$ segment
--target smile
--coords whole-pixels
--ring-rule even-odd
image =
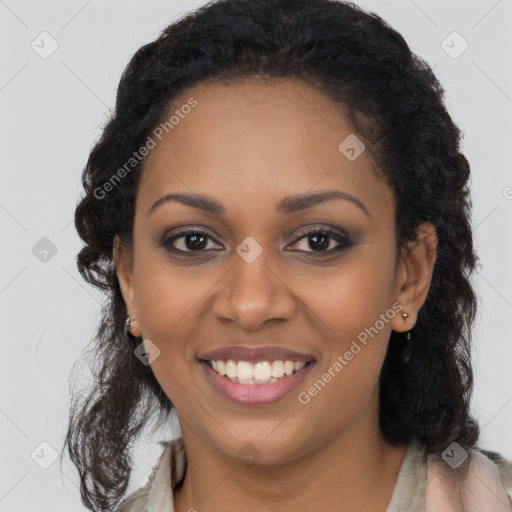
[[[206,363],[216,372],[222,376],[226,376],[230,381],[246,385],[267,384],[276,382],[280,379],[288,377],[301,370],[309,362],[301,361],[289,361],[277,360],[272,362],[268,361],[260,361],[253,363],[248,361],[220,360],[207,360]]]
[[[283,360],[250,362],[246,361],[222,360],[206,360],[200,359],[199,363],[202,368],[207,380],[218,393],[232,402],[243,405],[261,405],[274,403],[284,398],[297,388],[315,364],[315,360],[305,361],[297,361]]]

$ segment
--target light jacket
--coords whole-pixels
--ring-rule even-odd
[[[431,456],[425,456],[423,449],[413,442],[408,445],[406,453],[401,465],[392,497],[386,512],[512,512],[512,462],[504,458],[498,453],[472,448],[468,472],[461,489],[465,506],[459,502],[459,489],[446,477],[443,469],[439,462],[434,462]],[[164,449],[152,471],[145,486],[134,491],[119,504],[118,512],[174,512],[173,490],[178,483],[182,483],[186,470],[186,455],[182,437],[173,440],[160,442]]]

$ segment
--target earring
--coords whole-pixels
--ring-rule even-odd
[[[131,334],[135,337],[137,337],[141,336],[141,332],[140,325],[138,319],[134,318],[135,317],[128,316],[125,323],[127,332],[127,334]]]
[[[407,335],[406,336],[407,340],[410,340],[411,338],[410,331],[407,331]],[[402,312],[402,317],[405,319],[407,319],[409,315],[408,314],[404,312],[403,314]],[[407,320],[407,323],[413,323],[409,320]]]

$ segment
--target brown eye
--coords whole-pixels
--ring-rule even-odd
[[[353,245],[347,237],[329,228],[317,228],[304,233],[294,244],[295,247],[298,243],[298,242],[305,241],[306,249],[300,252],[322,253],[318,255],[332,254]],[[332,244],[334,241],[335,243],[333,248]],[[307,248],[312,249],[310,252]]]
[[[333,254],[354,245],[348,237],[330,228],[315,228],[304,233],[300,237],[294,244],[295,246],[302,242],[305,248],[298,251],[308,253],[314,256],[324,256]],[[178,254],[189,254],[194,253],[198,254],[210,252],[217,249],[212,248],[208,249],[208,242],[214,240],[204,231],[195,229],[182,231],[170,237],[166,237],[160,244],[171,252]]]
[[[174,252],[205,252],[208,242],[211,238],[205,231],[189,230],[165,239],[162,243],[163,246]],[[178,240],[181,247],[176,247],[176,243]]]

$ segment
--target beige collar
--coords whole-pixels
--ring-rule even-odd
[[[476,449],[472,449],[467,478],[461,488],[454,486],[450,478],[445,478],[442,465],[445,461],[435,462],[431,456],[425,458],[424,451],[416,443],[410,443],[401,466],[391,501],[386,512],[512,512],[512,463],[500,457],[498,465]],[[174,512],[172,489],[183,479],[186,469],[186,456],[182,437],[169,441],[159,443],[165,448],[145,487],[133,493],[136,501],[130,509],[120,509],[129,512]],[[466,508],[463,508],[457,496],[463,495]]]

